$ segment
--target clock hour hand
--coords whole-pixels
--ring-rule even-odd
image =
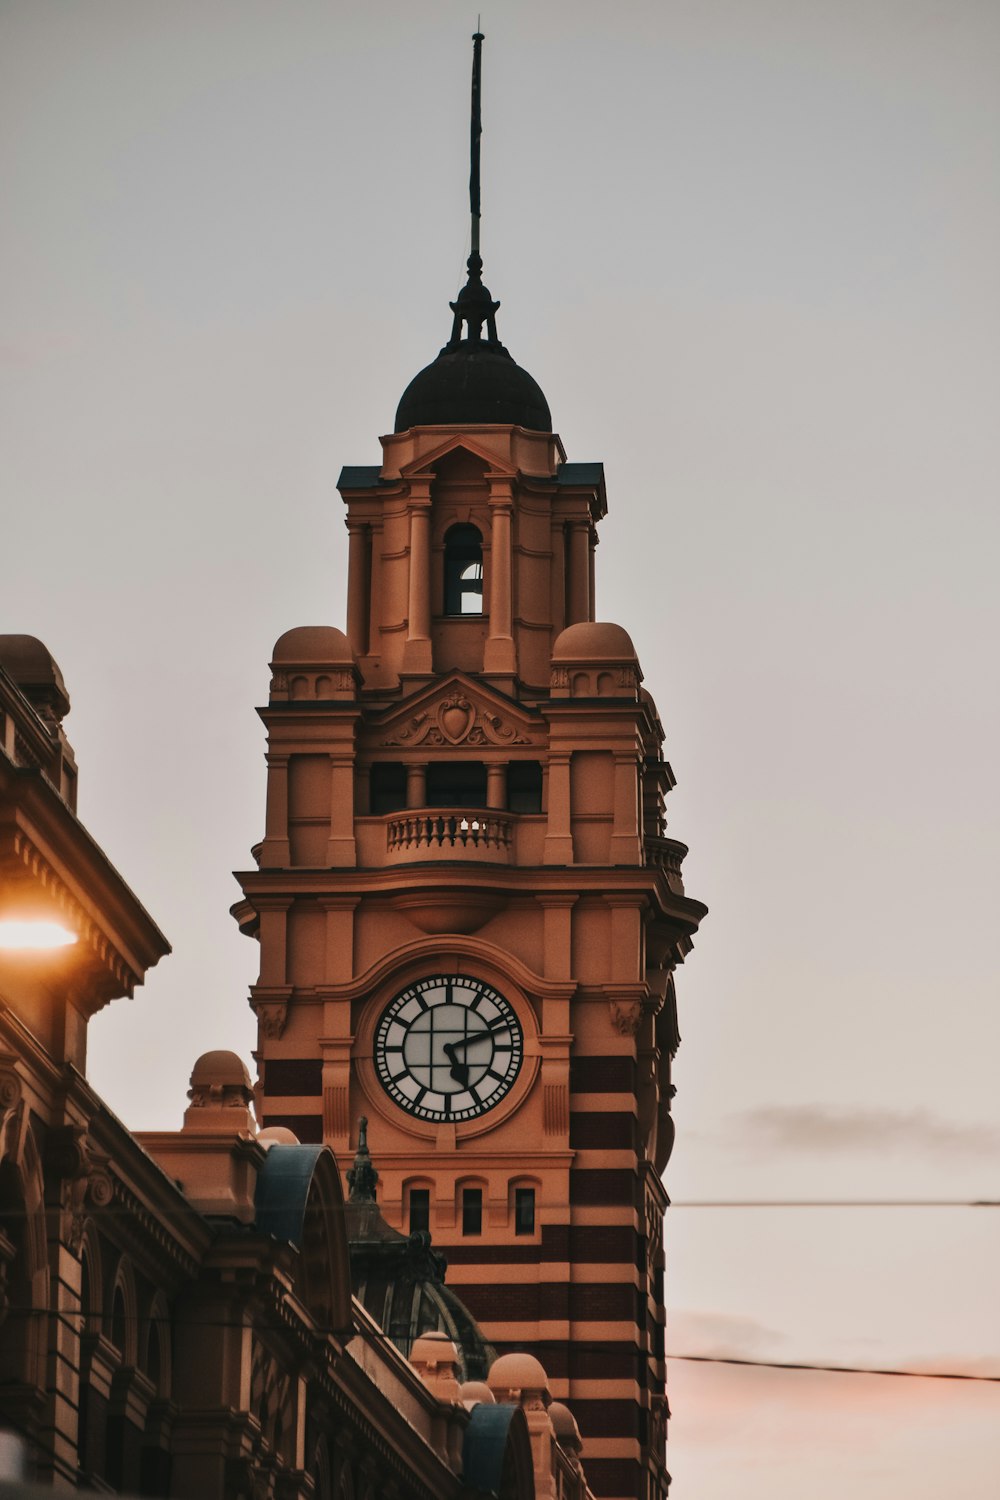
[[[495,1036],[499,1031],[506,1031],[510,1029],[505,1025],[498,1025],[451,1043],[443,1043],[443,1050],[451,1065],[451,1077],[465,1088],[469,1084],[469,1069],[468,1065],[457,1060],[455,1053],[458,1048],[465,1049],[487,1037]]]
[[[450,1069],[451,1077],[463,1087],[467,1087],[469,1080],[469,1069],[467,1065],[458,1062],[455,1056],[455,1050],[457,1043],[444,1043],[443,1050],[451,1065]]]

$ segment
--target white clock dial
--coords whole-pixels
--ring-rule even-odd
[[[523,1034],[512,1005],[493,987],[466,974],[433,975],[409,986],[392,1000],[378,1020],[374,1040],[374,1065],[383,1088],[400,1108],[424,1120],[458,1122],[478,1117],[494,1107],[511,1088],[519,1072],[523,1054]]]

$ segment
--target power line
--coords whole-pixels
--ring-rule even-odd
[[[793,1362],[782,1362],[733,1357],[666,1353],[667,1364],[673,1361],[679,1361],[729,1365],[743,1367],[775,1369],[796,1372],[812,1371],[821,1372],[928,1379],[951,1380],[1000,1384],[1000,1375],[987,1375],[953,1372],[907,1370],[887,1368],[872,1368]]]
[[[803,1362],[781,1362],[729,1356],[667,1353],[663,1356],[667,1363],[680,1361],[783,1370],[793,1372],[815,1372],[961,1381],[1000,1384],[1000,1375],[862,1367]],[[51,1307],[11,1307],[8,1317],[53,1317],[74,1332],[85,1332],[76,1324],[100,1320],[100,1316]],[[398,1347],[388,1333],[378,1327],[346,1329],[317,1327],[312,1331],[321,1336],[331,1335],[343,1341],[345,1348],[356,1337],[367,1337],[391,1347],[398,1352]],[[567,1345],[574,1351],[606,1353],[617,1341],[578,1340],[555,1340],[543,1338],[524,1341],[525,1347],[547,1348],[554,1342]],[[188,1321],[204,1329],[241,1330],[246,1326],[242,1321],[222,1318],[186,1317],[168,1314],[167,1321],[173,1324]],[[287,1333],[286,1325],[268,1317],[259,1318],[253,1321],[253,1331],[260,1333]],[[162,1321],[133,1313],[126,1313],[125,1320],[131,1324]],[[649,1358],[649,1351],[636,1348],[631,1351],[636,1359],[641,1361]]]
[[[1000,1208],[1000,1200],[937,1200],[909,1199],[890,1200],[874,1199],[788,1200],[776,1199],[772,1200],[691,1200],[671,1201],[669,1207],[676,1209],[683,1208],[920,1208]]]

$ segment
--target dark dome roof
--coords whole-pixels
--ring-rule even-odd
[[[482,283],[482,261],[476,249],[467,261],[468,281],[450,306],[454,316],[451,337],[434,362],[419,372],[404,391],[397,410],[394,430],[399,433],[415,426],[444,426],[486,424],[517,425],[534,431],[552,432],[551,414],[543,393],[533,378],[513,360],[497,335],[495,315],[500,305]]]
[[[392,1228],[382,1216],[376,1198],[378,1176],[367,1146],[367,1117],[360,1117],[358,1150],[348,1176],[351,1197],[345,1207],[353,1293],[407,1359],[416,1339],[435,1330],[452,1339],[458,1351],[461,1381],[484,1380],[496,1354],[472,1315],[455,1291],[445,1285],[446,1258],[432,1248],[430,1233],[418,1230],[407,1236]]]
[[[551,415],[544,395],[537,382],[506,353],[485,343],[462,342],[456,347],[446,347],[436,360],[418,373],[405,390],[398,406],[394,431],[401,432],[415,426],[478,424],[518,425],[535,431],[552,431]]]

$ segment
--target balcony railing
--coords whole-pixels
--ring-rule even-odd
[[[426,810],[410,810],[387,819],[387,856],[390,861],[450,860],[468,858],[494,863],[507,863],[512,859],[514,818],[507,813],[453,809],[430,809]]]
[[[644,840],[646,864],[661,868],[664,872],[670,889],[681,896],[685,893],[681,870],[682,862],[688,852],[687,846],[678,841],[663,837],[648,837]]]

